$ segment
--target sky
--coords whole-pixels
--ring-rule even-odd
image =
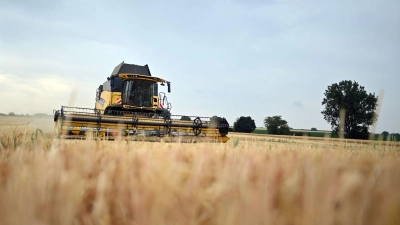
[[[94,108],[96,88],[105,81],[116,65],[122,62],[141,65],[148,64],[153,75],[171,81],[173,91],[167,95],[172,105],[171,114],[195,116],[224,116],[232,126],[239,116],[251,116],[258,127],[262,127],[264,118],[280,114],[294,129],[307,129],[330,130],[330,125],[323,119],[321,103],[327,87],[343,80],[356,81],[370,93],[374,93],[380,97],[378,110],[379,118],[376,126],[372,131],[400,132],[400,12],[400,0],[352,0],[329,0],[325,1],[311,0],[212,0],[192,1],[174,0],[168,1],[154,0],[140,1],[116,0],[112,1],[76,0],[47,1],[43,0],[0,0],[0,109],[0,113],[14,112],[18,114],[51,113],[63,105]]]

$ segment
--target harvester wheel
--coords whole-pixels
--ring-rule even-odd
[[[110,108],[107,108],[106,110],[105,108],[104,115],[111,115],[112,114],[112,110]]]
[[[202,123],[201,119],[198,117],[194,119],[193,124],[193,131],[195,136],[197,136],[201,133]]]
[[[105,115],[114,116],[119,116],[123,114],[123,111],[118,108],[106,108],[104,112]]]
[[[219,132],[222,137],[224,137],[228,134],[229,130],[229,124],[225,118],[223,118],[220,122],[219,124],[220,128],[219,127]]]

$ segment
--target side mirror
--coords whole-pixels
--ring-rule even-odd
[[[167,82],[168,89],[168,93],[172,92],[171,91],[171,86],[170,82]]]

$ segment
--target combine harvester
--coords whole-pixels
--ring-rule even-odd
[[[217,117],[204,117],[192,116],[170,115],[171,103],[169,103],[164,92],[158,92],[159,83],[162,86],[167,86],[168,92],[171,92],[171,83],[161,78],[152,76],[149,69],[148,65],[142,66],[121,62],[114,70],[104,83],[97,88],[95,109],[62,106],[60,110],[54,110],[55,133],[58,138],[84,138],[89,137],[111,139],[122,136],[129,138],[141,138],[178,137],[189,141],[200,138],[210,138],[224,143],[230,139],[227,137],[229,125],[225,118]]]

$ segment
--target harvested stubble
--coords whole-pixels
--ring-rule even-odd
[[[225,144],[205,143],[190,144],[113,141],[85,141],[55,140],[39,136],[34,140],[29,136],[19,136],[19,146],[0,147],[0,224],[193,224],[400,224],[400,152],[398,147],[381,145],[357,145],[347,146],[343,143],[294,141],[284,142],[233,140]]]

